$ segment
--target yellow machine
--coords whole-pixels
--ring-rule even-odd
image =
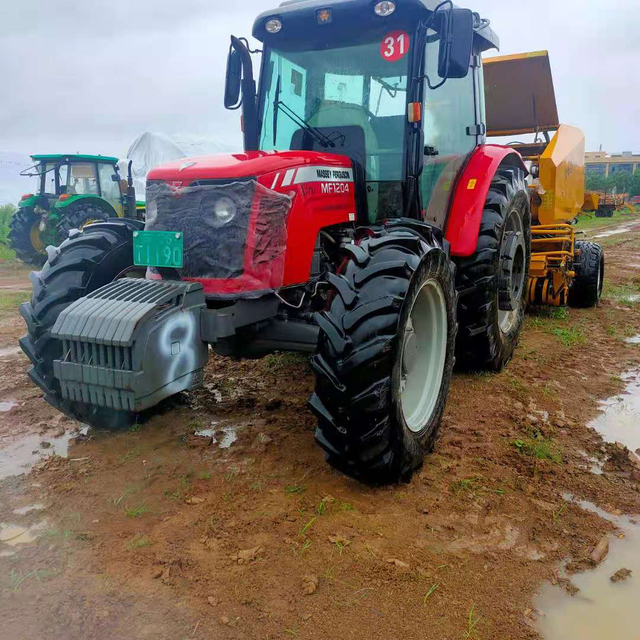
[[[541,51],[530,53],[491,58],[484,61],[486,103],[488,127],[487,135],[491,137],[516,136],[524,134],[536,134],[533,142],[512,141],[508,144],[517,149],[530,165],[531,177],[530,183],[532,219],[532,253],[528,291],[529,304],[566,305],[569,301],[569,292],[576,273],[574,266],[582,251],[576,243],[573,221],[585,204],[585,136],[579,129],[559,123],[548,52]]]
[[[600,194],[586,190],[582,210],[586,212],[594,212],[598,210],[600,202]]]

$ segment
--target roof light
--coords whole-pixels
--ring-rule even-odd
[[[395,2],[388,0],[383,1],[379,2],[375,5],[374,10],[377,15],[381,17],[385,17],[389,16],[395,12],[396,8]]]
[[[278,19],[274,18],[267,21],[265,27],[266,31],[272,34],[275,34],[280,32],[282,28],[282,22]]]

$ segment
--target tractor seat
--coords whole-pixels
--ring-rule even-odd
[[[325,100],[320,105],[316,111],[308,121],[311,126],[319,128],[329,128],[334,127],[337,129],[347,126],[357,126],[361,127],[364,133],[366,152],[369,155],[374,155],[378,153],[378,141],[377,136],[370,122],[366,111],[360,105],[329,100]]]

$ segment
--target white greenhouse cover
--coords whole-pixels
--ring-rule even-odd
[[[137,200],[145,200],[146,174],[152,169],[168,162],[187,157],[235,152],[239,150],[213,139],[187,134],[173,134],[169,135],[155,132],[144,132],[135,138],[126,154],[127,160],[120,163],[120,171],[122,178],[127,176],[127,162],[133,160],[132,171]]]

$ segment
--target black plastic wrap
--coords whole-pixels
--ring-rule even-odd
[[[181,277],[187,278],[223,280],[241,280],[230,287],[220,283],[220,293],[275,289],[281,286],[287,238],[286,224],[292,198],[270,190],[252,179],[232,182],[199,183],[188,187],[175,187],[164,182],[148,182],[146,230],[183,232],[184,241],[184,266],[179,271]]]

